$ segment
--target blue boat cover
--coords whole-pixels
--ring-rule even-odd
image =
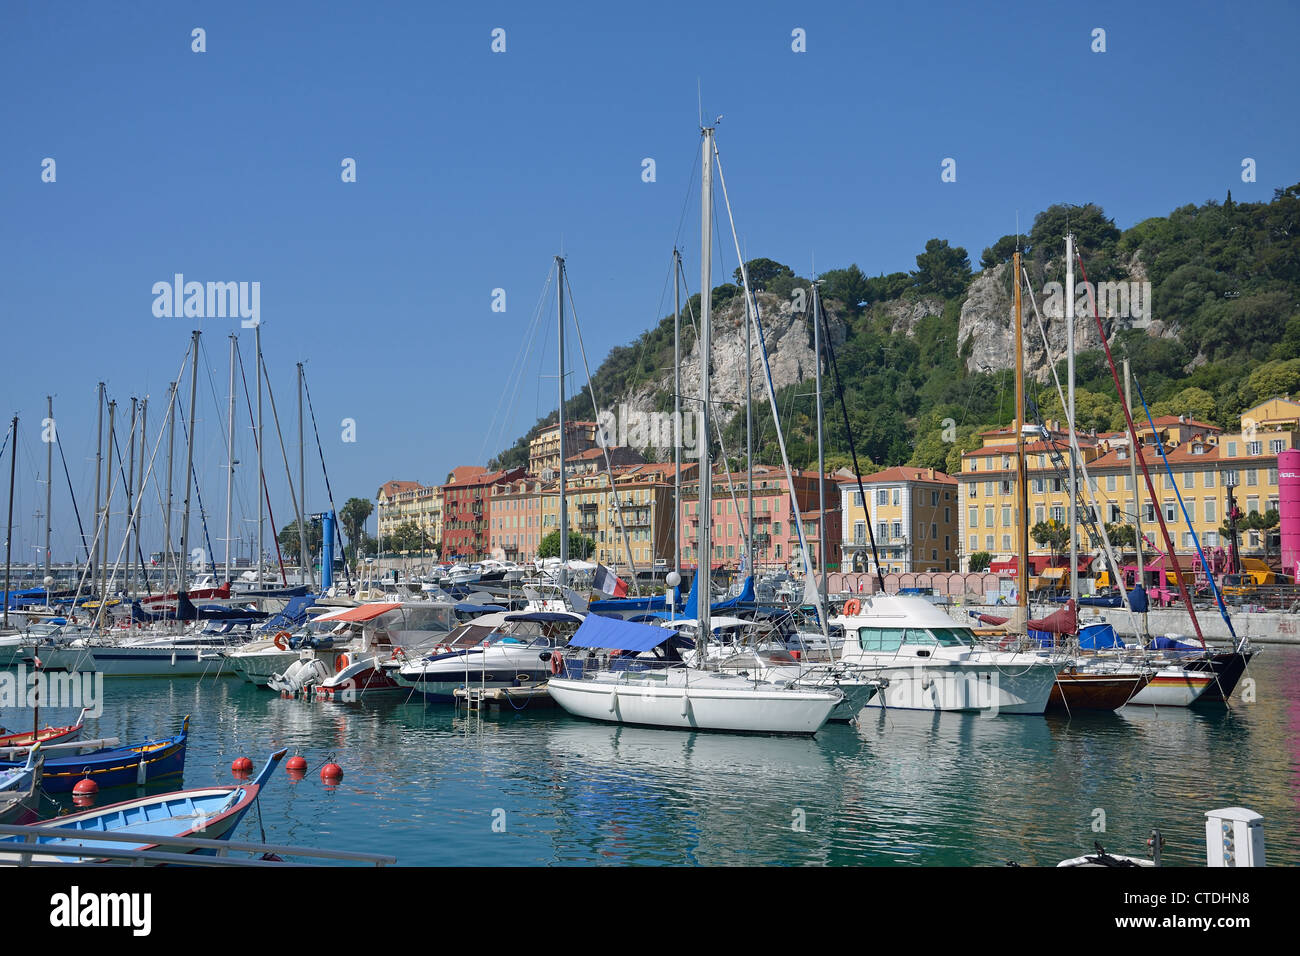
[[[617,618],[609,618],[596,615],[588,615],[567,646],[632,651],[649,651],[677,633],[670,629],[625,621]]]
[[[1146,613],[1148,610],[1148,597],[1143,585],[1139,583],[1129,590],[1129,600],[1133,612],[1138,613]]]
[[[1200,652],[1202,648],[1193,644],[1178,641],[1168,637],[1161,636],[1153,639],[1151,643],[1151,648],[1161,650],[1192,651]]]
[[[505,620],[513,622],[521,621],[528,622],[537,622],[541,623],[550,622],[572,623],[575,619],[574,612],[538,611],[536,612],[520,612],[507,614]]]
[[[478,604],[466,602],[456,603],[454,608],[457,613],[478,615],[495,612],[502,612],[508,609],[501,606],[489,604]]]
[[[318,596],[309,593],[302,595],[295,595],[286,604],[282,610],[272,615],[261,629],[265,631],[296,630],[305,623],[308,609],[313,606]]]
[[[1094,650],[1123,646],[1116,634],[1112,625],[1108,623],[1097,623],[1081,626],[1079,633],[1079,645],[1081,649]]]

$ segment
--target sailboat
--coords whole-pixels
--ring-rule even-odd
[[[602,721],[677,729],[814,735],[841,703],[844,695],[837,689],[804,689],[735,672],[713,672],[681,663],[673,628],[655,627],[594,615],[588,616],[555,663],[556,676],[547,684],[552,698],[569,713]],[[699,345],[701,372],[702,447],[698,469],[700,514],[711,515],[712,470],[710,449],[712,209],[713,199],[714,127],[702,129],[701,248],[701,327]],[[701,520],[695,588],[699,596],[699,640],[706,643],[711,637],[711,521]],[[568,529],[563,500],[563,471],[561,467],[561,549],[567,544]],[[561,409],[563,405],[563,353],[561,348]],[[563,329],[563,293],[559,297],[560,325]]]

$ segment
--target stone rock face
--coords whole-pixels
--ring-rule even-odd
[[[757,297],[774,388],[778,391],[786,386],[812,380],[815,375],[811,302],[805,312],[796,311],[794,300],[758,292]],[[746,392],[745,353],[745,311],[742,297],[737,296],[713,312],[712,375],[713,414],[718,425],[724,424],[743,409]],[[700,391],[700,348],[697,340],[683,359],[681,373],[684,412],[693,407]],[[652,411],[658,394],[672,392],[673,371],[667,370],[658,380],[648,383],[622,399],[633,412]],[[765,375],[756,337],[754,335],[751,369],[753,398],[756,405],[767,403]],[[839,317],[837,302],[823,302],[832,342],[838,349],[846,339],[846,326]]]
[[[972,282],[959,319],[958,342],[971,345],[966,367],[973,372],[990,372],[1014,367],[1014,304],[1009,262],[980,273]],[[1068,339],[1062,278],[1034,282],[1033,296],[1022,294],[1023,337],[1026,373],[1041,381],[1050,377],[1050,365],[1065,357]],[[1156,318],[1144,285],[1148,280],[1145,265],[1136,257],[1126,264],[1125,289],[1093,291],[1108,341],[1125,328],[1144,328],[1149,335],[1171,337],[1177,332]],[[1085,288],[1076,275],[1076,303],[1074,329],[1076,353],[1101,348],[1102,343]],[[1059,259],[1048,262],[1043,271],[1048,278],[1063,276],[1063,264]],[[1047,349],[1034,311],[1034,299],[1041,314],[1048,344]]]
[[[923,318],[942,315],[944,304],[942,299],[932,296],[925,296],[915,300],[898,299],[882,305],[884,313],[890,321],[890,330],[892,334],[914,335],[917,326]]]

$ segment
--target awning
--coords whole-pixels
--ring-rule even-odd
[[[325,614],[315,618],[314,622],[361,622],[371,620],[383,614],[401,607],[401,602],[383,602],[379,603],[370,603]]]
[[[568,646],[631,651],[644,651],[652,649],[676,634],[672,629],[630,622],[615,618],[609,618],[590,614],[570,640]]]

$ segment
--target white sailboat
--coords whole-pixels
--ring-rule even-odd
[[[558,674],[547,684],[552,698],[569,713],[597,720],[675,729],[792,734],[815,734],[845,698],[839,689],[806,689],[735,672],[713,672],[683,665],[671,643],[676,631],[590,615],[568,645],[573,650],[585,649],[585,657],[575,658],[567,650],[557,663]],[[712,222],[712,179],[715,156],[713,127],[703,129],[701,300],[701,432],[705,437],[700,458],[700,514],[711,515],[710,401]],[[710,521],[700,522],[698,555],[699,635],[706,642],[710,634],[710,557],[712,553]],[[560,272],[559,316],[563,330],[563,260],[558,260]],[[567,524],[561,491],[561,547],[567,541]],[[563,352],[561,348],[561,384],[563,380]],[[647,660],[647,652],[660,656]]]

